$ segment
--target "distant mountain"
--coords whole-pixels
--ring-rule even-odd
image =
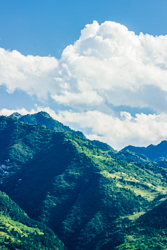
[[[148,163],[151,161],[144,155],[140,154],[140,155],[135,153],[128,150],[123,150],[122,152],[122,150],[117,152],[115,151],[109,151],[108,154],[110,154],[112,157],[122,160],[129,162],[140,163]]]
[[[23,116],[17,112],[14,112],[13,114],[8,117],[10,117],[14,119],[19,119]]]
[[[54,233],[54,232],[41,223],[33,220],[29,218],[25,212],[4,193],[0,192],[0,249],[24,249],[28,250],[33,249],[39,249],[64,250],[66,249],[64,245],[58,238]]]
[[[161,199],[167,195],[167,179],[165,174],[160,171],[157,176],[153,171],[144,168],[142,164],[137,165],[111,157],[108,153],[103,152],[93,145],[87,140],[78,136],[72,132],[54,132],[43,125],[31,125],[6,117],[0,117],[0,166],[2,171],[1,184],[0,189],[4,191],[33,219],[39,219],[53,230],[65,244],[69,250],[76,249],[105,249],[106,246],[120,229],[127,221],[127,216],[134,216],[139,213],[144,212],[156,205],[159,204]],[[118,241],[114,241],[115,246],[118,245]],[[119,244],[123,243],[121,239]]]
[[[167,141],[162,141],[160,144],[156,145],[150,145],[147,147],[141,147],[129,146],[125,147],[122,151],[123,152],[126,150],[128,150],[139,155],[140,154],[144,155],[149,158],[149,159],[153,161],[157,161],[161,159],[162,158],[166,158],[167,160]]]

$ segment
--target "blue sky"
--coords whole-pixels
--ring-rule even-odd
[[[106,142],[115,148],[119,149],[129,144],[138,145],[147,145],[151,143],[157,143],[167,138],[167,132],[163,132],[167,122],[167,114],[166,110],[167,98],[167,0],[149,0],[145,1],[131,0],[96,1],[92,0],[87,1],[58,1],[48,0],[24,1],[0,0],[0,113],[7,115],[16,110],[23,113],[45,110],[51,114],[54,118],[75,129],[83,131],[90,139],[97,139]]]
[[[167,1],[165,0],[158,1],[158,0],[109,0],[101,0],[97,1],[93,0],[80,1],[76,0],[64,0],[60,1],[54,0],[37,0],[33,1],[7,0],[0,0],[0,44],[3,48],[12,50],[15,49],[26,55],[30,54],[35,55],[46,56],[50,54],[57,57],[60,57],[62,51],[67,45],[72,44],[77,40],[80,35],[80,32],[86,24],[91,23],[95,20],[99,23],[102,23],[107,20],[114,21],[125,25],[128,29],[134,31],[137,35],[141,32],[156,35],[166,35],[167,11]]]

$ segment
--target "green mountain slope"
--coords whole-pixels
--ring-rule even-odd
[[[22,116],[18,113],[17,112],[12,114],[10,117],[26,123],[35,125],[39,124],[43,124],[44,125],[48,128],[56,132],[63,132],[68,131],[72,132],[85,139],[86,139],[82,132],[78,131],[75,131],[66,126],[65,126],[61,123],[55,120],[47,113],[42,111],[35,114]],[[142,155],[138,155],[129,151],[129,150],[120,151],[118,152],[112,148],[112,147],[105,143],[101,142],[97,140],[91,140],[87,139],[90,143],[111,155],[112,157],[116,158],[130,162],[149,162],[149,160],[146,156]]]
[[[150,145],[147,147],[142,147],[128,146],[126,147],[121,151],[128,150],[137,154],[141,154],[146,156],[147,157],[151,160],[153,161],[158,160],[160,159],[158,158],[167,158],[167,141],[162,141],[160,144],[156,145]]]
[[[117,159],[112,158],[109,154],[105,153],[84,139],[70,132],[54,132],[42,125],[29,125],[10,118],[0,117],[0,164],[8,167],[8,165],[13,166],[12,170],[2,176],[2,181],[1,190],[6,192],[29,216],[35,219],[39,219],[51,228],[58,234],[59,238],[63,240],[68,249],[106,249],[104,247],[130,216],[135,216],[149,209],[160,202],[160,198],[167,196],[167,190],[166,177],[160,174],[158,176],[152,171],[147,171],[140,166]]]
[[[48,113],[42,111],[35,114],[30,114],[23,116],[16,112],[11,115],[10,117],[16,119],[25,123],[36,125],[38,124],[42,124],[46,126],[48,128],[56,132],[65,132],[67,131],[72,132],[76,134],[82,138],[86,139],[86,138],[82,132],[73,130],[59,122],[53,119]],[[87,139],[88,141],[89,142],[100,149],[109,154],[113,157],[118,159],[123,160],[130,162],[137,162],[135,163],[144,162],[149,162],[150,160],[144,155],[135,153],[128,150],[122,150],[118,152],[112,148],[112,147],[105,143],[101,142],[97,140],[91,140]]]
[[[67,131],[72,132],[76,134],[82,138],[86,139],[86,138],[83,133],[79,131],[75,131],[66,126],[59,122],[53,119],[48,113],[42,111],[35,114],[29,115],[30,114],[23,116],[16,112],[11,115],[10,117],[26,123],[35,125],[39,124],[43,124],[44,125],[55,132],[65,132]],[[96,140],[92,140],[87,139],[88,141],[99,148],[104,151],[111,152],[116,152],[114,149],[107,144]]]
[[[157,159],[158,160],[162,158],[167,157],[167,142],[165,141],[161,142],[158,146],[151,145],[145,148],[146,147],[139,147],[129,146],[118,152],[112,148],[112,147],[105,143],[95,140],[91,140],[87,139],[89,142],[95,146],[106,152],[112,156],[112,157],[130,162],[134,162],[138,163],[140,162],[144,163],[156,160]],[[43,124],[44,125],[48,128],[56,132],[63,132],[67,131],[72,132],[85,139],[86,139],[86,138],[82,132],[73,130],[59,122],[53,119],[48,113],[42,111],[35,114],[30,114],[23,116],[16,112],[11,115],[10,117],[23,122],[26,123],[35,125],[39,124]]]
[[[34,249],[43,249],[64,250],[66,249],[61,241],[57,237],[53,232],[53,231],[49,229],[41,223],[33,220],[29,218],[25,212],[4,193],[0,192],[0,249],[23,249],[27,250]]]
[[[113,154],[113,155],[117,153],[117,151],[112,148],[112,147],[105,143],[101,142],[97,140],[88,140],[89,142],[103,151],[109,153]]]
[[[147,249],[158,250],[162,250],[167,249],[167,199],[158,206],[154,207],[154,208],[143,215],[138,219],[127,227],[122,230],[122,241],[124,241],[124,243],[116,247],[115,249],[119,250],[136,249],[140,250]],[[106,249],[111,249],[109,245],[113,243],[111,241],[106,247]]]
[[[62,132],[69,131],[74,133],[83,138],[85,138],[84,134],[83,133],[79,131],[75,131],[71,129],[67,126],[66,126],[59,122],[53,119],[47,112],[42,111],[34,114],[28,114],[24,116],[22,116],[18,113],[17,112],[12,114],[10,117],[16,119],[25,123],[31,124],[33,125],[42,124],[46,126],[48,128],[56,132]]]
[[[144,155],[140,154],[140,155],[135,153],[128,150],[123,150],[122,152],[122,150],[117,152],[113,151],[109,151],[108,154],[110,154],[112,157],[122,160],[129,162],[140,163],[148,163],[151,161]]]

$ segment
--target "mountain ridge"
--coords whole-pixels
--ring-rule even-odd
[[[163,141],[161,141],[158,145],[154,145],[152,144],[147,147],[142,147],[128,146],[123,149],[122,150],[123,153],[126,150],[128,150],[139,155],[142,154],[149,158],[152,161],[158,161],[163,158],[166,158],[167,160],[167,141],[165,140]]]
[[[31,125],[6,117],[0,117],[0,164],[6,164],[4,160],[9,160],[15,167],[14,172],[2,177],[3,182],[0,187],[4,191],[31,217],[35,219],[39,219],[53,230],[66,245],[69,250],[78,248],[83,249],[105,249],[106,244],[120,228],[119,227],[127,221],[126,217],[141,212],[145,212],[159,202],[167,193],[166,177],[160,174],[157,179],[155,172],[149,172],[142,167],[119,159],[112,158],[109,154],[102,151],[87,141],[87,140],[76,135],[72,132],[54,132],[41,124],[35,125]]]
[[[106,151],[117,152],[117,151],[107,144],[96,140],[90,140],[86,138],[84,134],[80,131],[76,131],[71,129],[67,126],[66,126],[52,118],[47,112],[42,111],[34,114],[30,114],[23,116],[16,112],[9,116],[10,117],[26,123],[34,125],[41,124],[45,125],[47,127],[53,131],[58,132],[63,132],[67,131],[72,132],[76,134],[82,138],[86,139],[95,146],[96,146],[104,151]]]

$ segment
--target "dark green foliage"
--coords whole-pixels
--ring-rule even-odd
[[[63,244],[51,230],[41,223],[30,219],[24,211],[4,193],[0,192],[0,249],[22,249],[26,250],[37,249],[45,249],[64,250],[66,249]]]
[[[167,191],[166,176],[160,172],[155,172],[155,165],[148,166],[150,163],[142,157],[141,163],[136,164],[118,159],[114,156],[119,153],[112,151],[113,157],[99,149],[99,144],[95,146],[87,140],[78,136],[72,132],[54,132],[43,125],[29,125],[10,118],[0,117],[0,164],[7,164],[5,160],[9,159],[9,163],[16,167],[7,176],[3,174],[1,189],[7,193],[28,215],[34,219],[39,219],[55,231],[69,249],[112,249],[119,244],[123,244],[124,240],[122,229],[130,223],[130,219],[135,219],[155,205],[160,203],[162,198],[166,195]],[[139,157],[131,153],[127,152],[124,157],[131,159],[132,156],[135,160]],[[112,149],[107,146],[102,144],[104,149],[111,153]]]
[[[125,227],[122,231],[122,238],[123,244],[118,244],[116,248],[114,248],[118,250],[133,249],[137,249],[141,250],[146,249],[161,250],[166,249],[167,243],[167,200],[163,201],[160,205],[155,207],[137,219],[136,222],[130,224],[129,227]],[[105,249],[109,249],[109,242],[107,248]]]

